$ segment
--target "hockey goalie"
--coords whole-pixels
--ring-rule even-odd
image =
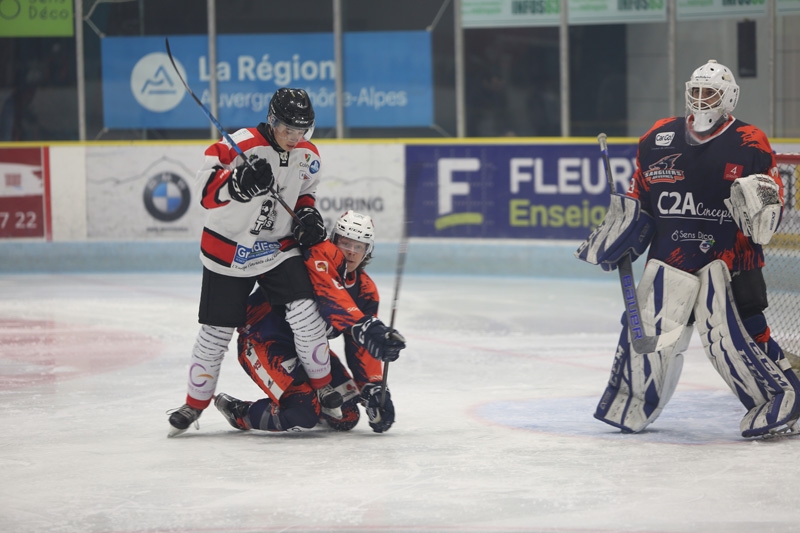
[[[640,432],[657,419],[675,390],[693,328],[697,330],[709,361],[747,410],[739,426],[744,438],[795,432],[800,409],[800,384],[780,346],[772,339],[765,315],[767,292],[762,270],[765,261],[762,246],[768,243],[778,227],[783,209],[783,186],[768,139],[762,131],[735,118],[732,114],[740,91],[729,69],[713,60],[695,70],[685,88],[686,116],[661,119],[639,140],[634,177],[626,195],[614,194],[604,221],[576,251],[577,258],[612,271],[624,257],[637,258],[649,247],[644,273],[636,291],[639,309],[626,308],[626,312],[637,312],[644,336],[657,341],[648,353],[638,353],[631,342],[630,319],[625,315],[609,381],[593,416],[628,433]]]

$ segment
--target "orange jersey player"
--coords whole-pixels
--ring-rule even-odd
[[[216,395],[215,404],[235,429],[259,429],[269,431],[297,431],[314,427],[322,416],[332,428],[345,431],[354,428],[360,417],[358,402],[365,407],[372,429],[379,433],[389,430],[394,421],[394,407],[388,389],[384,405],[380,407],[382,368],[381,361],[395,361],[406,344],[402,336],[377,318],[379,296],[375,283],[363,269],[370,258],[374,243],[374,227],[370,217],[349,210],[338,219],[330,241],[324,241],[308,249],[306,263],[322,317],[327,322],[329,339],[344,335],[344,354],[348,370],[337,355],[331,351],[331,384],[344,398],[341,418],[321,407],[294,349],[292,332],[285,319],[284,308],[271,306],[260,291],[254,292],[249,299],[246,326],[239,329],[239,361],[252,380],[267,394],[267,398],[252,402],[239,400],[223,393]]]

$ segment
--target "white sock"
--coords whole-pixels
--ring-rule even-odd
[[[192,351],[188,383],[188,395],[197,400],[209,402],[215,391],[222,361],[234,332],[235,328],[202,325]]]
[[[319,388],[325,384],[319,380],[325,381],[330,374],[330,356],[326,333],[327,326],[319,313],[316,302],[311,299],[301,299],[287,304],[286,318],[294,334],[295,346],[300,360],[314,388]]]

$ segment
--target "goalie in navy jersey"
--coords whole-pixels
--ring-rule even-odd
[[[627,253],[633,260],[649,248],[645,270],[637,290],[644,333],[659,338],[653,353],[637,353],[631,346],[628,322],[625,318],[609,382],[593,416],[626,432],[639,432],[657,418],[675,390],[694,325],[710,361],[747,410],[739,428],[744,437],[795,431],[800,408],[800,383],[771,333],[763,312],[769,304],[763,275],[764,257],[762,246],[768,243],[778,227],[783,209],[783,186],[769,141],[760,129],[735,118],[732,114],[740,91],[729,68],[711,60],[694,71],[685,88],[686,116],[661,119],[640,138],[634,177],[626,195],[613,193],[606,219],[575,252],[580,259],[612,271]]]
[[[363,404],[374,432],[386,432],[394,422],[395,414],[390,392],[386,391],[382,406],[382,361],[395,361],[405,346],[404,337],[377,318],[379,296],[375,283],[364,270],[374,246],[374,227],[370,217],[349,210],[338,219],[331,238],[313,246],[306,253],[306,264],[314,289],[321,315],[329,326],[329,339],[344,335],[344,354],[349,372],[337,355],[331,351],[331,385],[343,396],[342,417],[337,417],[321,406],[295,351],[291,330],[286,322],[284,308],[268,304],[261,290],[256,290],[249,298],[246,326],[239,329],[238,346],[240,365],[268,397],[254,402],[240,400],[220,392],[214,400],[215,405],[233,427],[241,430],[258,429],[268,431],[298,431],[315,427],[321,416],[333,429],[347,431],[356,426],[360,417],[358,404]]]

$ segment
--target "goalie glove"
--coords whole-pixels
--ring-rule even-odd
[[[638,258],[648,247],[653,237],[655,230],[654,218],[648,213],[640,209],[640,201],[634,198],[614,193],[611,197],[609,208],[603,221],[580,246],[574,254],[577,258],[593,265],[600,265],[606,271],[614,270],[617,264],[626,254],[630,254],[632,260]]]
[[[365,315],[351,327],[351,332],[354,340],[358,345],[363,347],[371,354],[373,358],[386,362],[398,360],[400,351],[406,347],[405,340],[395,329],[387,327],[382,321],[373,316]]]
[[[256,159],[251,165],[243,164],[234,168],[231,172],[228,184],[228,190],[232,199],[242,203],[247,202],[256,196],[265,195],[274,183],[274,177],[269,163],[264,159]]]
[[[382,386],[377,383],[367,383],[361,391],[361,401],[369,420],[369,424],[375,433],[381,433],[387,431],[392,425],[395,419],[395,412],[390,392],[387,387],[386,392],[385,402],[382,408],[380,406],[381,397],[383,392]]]
[[[754,243],[765,245],[769,243],[770,239],[777,229],[781,217],[782,205],[779,186],[770,176],[762,174],[755,174],[734,180],[732,185],[730,198],[723,200],[734,220],[745,236],[750,237]]]
[[[304,248],[310,247],[326,239],[327,235],[322,216],[316,208],[307,206],[297,210],[296,214],[302,223],[302,226],[296,221],[293,223],[292,232],[299,245]]]

